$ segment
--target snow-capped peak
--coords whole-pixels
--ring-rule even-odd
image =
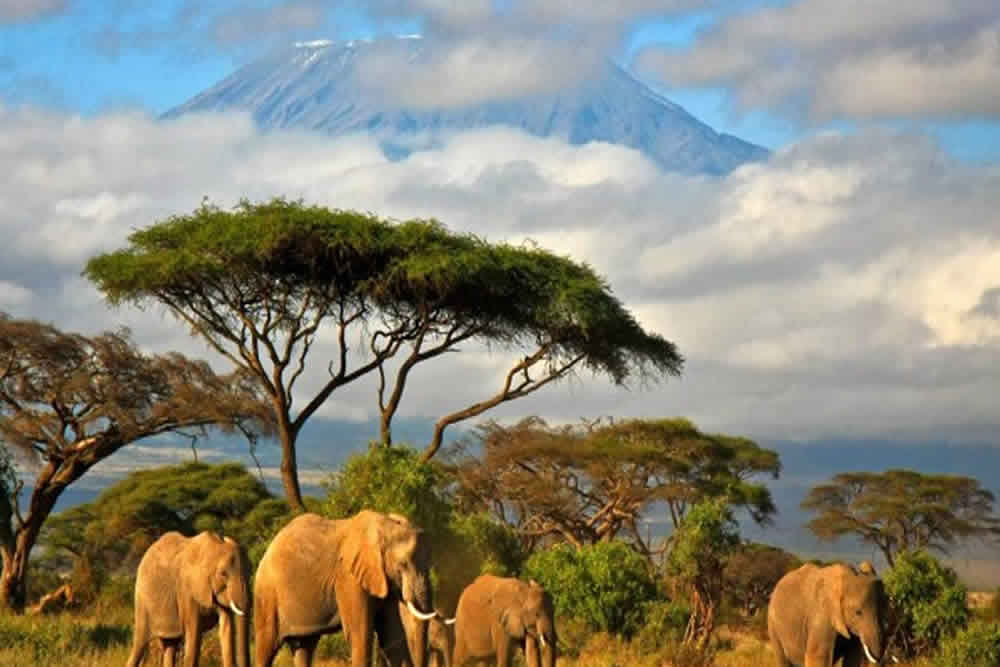
[[[301,41],[295,42],[294,45],[297,48],[322,48],[331,46],[334,42],[332,40],[322,39],[321,40]]]

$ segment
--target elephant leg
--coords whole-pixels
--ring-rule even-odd
[[[341,615],[342,629],[349,643],[351,651],[351,667],[371,667],[374,626],[374,614],[372,603],[367,594],[360,586],[347,589],[336,589],[337,606]]]
[[[297,639],[292,645],[294,667],[311,667],[313,662],[315,651],[319,640],[319,636],[312,636]]]
[[[537,641],[532,636],[528,635],[525,637],[524,646],[525,662],[528,667],[541,667],[541,652]]]
[[[507,637],[501,637],[496,646],[496,651],[497,667],[511,667],[514,646],[512,641]]]
[[[162,659],[161,661],[162,667],[175,667],[176,661],[176,656],[177,642],[172,640],[170,641],[161,641],[162,655]]]
[[[807,645],[805,655],[805,662],[804,667],[832,667],[833,663],[833,647],[830,642],[818,641],[810,637],[807,641]]]
[[[235,646],[233,621],[229,613],[220,611],[218,615],[218,633],[221,650],[222,667],[235,667],[234,652]]]
[[[151,638],[148,632],[148,626],[145,613],[140,612],[136,614],[134,626],[133,641],[132,649],[125,667],[139,667],[142,663],[147,651]]]
[[[783,648],[778,640],[772,637],[770,643],[775,656],[775,661],[776,667],[793,667],[793,663],[787,658]]]
[[[266,613],[263,608],[255,607],[253,618],[254,629],[255,667],[271,667],[271,666],[283,641],[278,638],[277,619],[275,615]]]
[[[200,658],[201,640],[201,630],[197,614],[190,612],[185,620],[184,637],[184,644],[183,667],[198,667]]]

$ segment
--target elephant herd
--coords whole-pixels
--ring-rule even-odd
[[[331,520],[306,512],[283,527],[269,545],[259,563],[250,596],[250,566],[245,554],[236,542],[207,531],[189,539],[176,532],[167,533],[148,548],[139,565],[135,588],[135,620],[133,646],[126,666],[139,667],[153,639],[163,644],[163,667],[173,667],[178,648],[182,648],[184,667],[198,667],[202,634],[218,625],[224,667],[250,667],[249,634],[252,617],[256,667],[271,667],[278,650],[286,643],[292,651],[295,667],[311,666],[320,636],[342,630],[350,648],[352,667],[368,667],[372,661],[373,639],[377,634],[380,655],[390,666],[425,667],[432,661],[447,667],[488,660],[509,667],[514,649],[520,646],[530,667],[555,666],[556,638],[553,600],[536,582],[482,575],[461,592],[455,618],[444,618],[432,606],[430,545],[423,531],[402,516],[365,510],[347,519]]]
[[[365,510],[345,520],[330,520],[306,512],[285,525],[268,546],[258,566],[250,596],[250,568],[245,553],[235,541],[206,531],[191,539],[170,531],[148,548],[139,565],[136,582],[134,640],[127,667],[139,667],[152,640],[161,641],[165,667],[173,667],[178,648],[182,648],[185,667],[197,667],[202,634],[219,624],[223,667],[249,667],[249,623],[252,615],[256,667],[270,667],[282,645],[290,645],[296,667],[310,667],[320,636],[342,630],[350,647],[352,667],[369,667],[376,634],[381,658],[393,667],[462,667],[470,662],[488,661],[509,667],[515,648],[523,649],[528,667],[555,667],[557,638],[552,597],[536,582],[482,575],[466,587],[459,598],[455,618],[444,618],[432,606],[430,545],[423,531],[402,516]],[[886,593],[870,562],[856,568],[840,564],[823,567],[807,564],[784,575],[771,594],[767,615],[768,632],[779,667],[829,667],[841,660],[842,667],[858,667],[866,661],[877,664],[885,657]]]

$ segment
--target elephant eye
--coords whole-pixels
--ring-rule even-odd
[[[859,609],[855,611],[857,616],[861,616],[862,615],[862,611],[863,610]]]

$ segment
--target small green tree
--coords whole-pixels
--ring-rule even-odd
[[[900,647],[902,653],[907,656],[927,654],[945,638],[952,636],[968,624],[970,617],[970,612],[967,605],[967,590],[960,582],[955,571],[924,551],[905,551],[899,554],[894,565],[883,577],[885,588],[890,600],[892,624],[889,641]]]
[[[689,588],[691,608],[691,615],[683,641],[700,649],[705,648],[714,630],[715,613],[721,601],[723,590],[725,566],[729,556],[739,544],[738,526],[725,499],[717,498],[702,501],[692,507],[682,521],[672,540],[667,562],[667,572]]]
[[[523,577],[535,579],[552,595],[559,615],[583,620],[592,631],[602,631],[631,637],[644,626],[646,604],[661,598],[650,565],[644,557],[624,542],[613,540],[576,549],[563,543],[531,555],[525,565]]]
[[[282,451],[281,472],[288,502],[297,512],[303,509],[297,471],[296,442],[304,424],[336,390],[373,372],[378,374],[377,402],[381,417],[381,443],[391,443],[391,420],[400,407],[408,378],[416,366],[474,342],[519,354],[502,376],[498,392],[439,417],[423,458],[430,460],[440,448],[446,428],[509,401],[522,398],[583,368],[608,377],[617,385],[680,374],[682,359],[672,342],[644,330],[591,267],[535,247],[492,244],[468,234],[455,234],[434,220],[389,221],[370,215],[275,199],[264,203],[240,202],[232,212],[205,204],[190,214],[172,217],[131,234],[127,248],[91,258],[84,273],[114,303],[161,304],[237,367],[256,378],[271,401]],[[296,387],[317,340],[325,336],[336,342],[328,354],[328,376],[310,396],[296,396]]]
[[[346,518],[364,509],[397,513],[405,516],[428,533],[435,540],[447,533],[451,515],[451,505],[446,491],[447,479],[439,466],[422,461],[419,452],[407,446],[397,446],[392,448],[372,447],[349,457],[338,472],[333,473],[323,486],[327,494],[321,512],[331,518]]]

